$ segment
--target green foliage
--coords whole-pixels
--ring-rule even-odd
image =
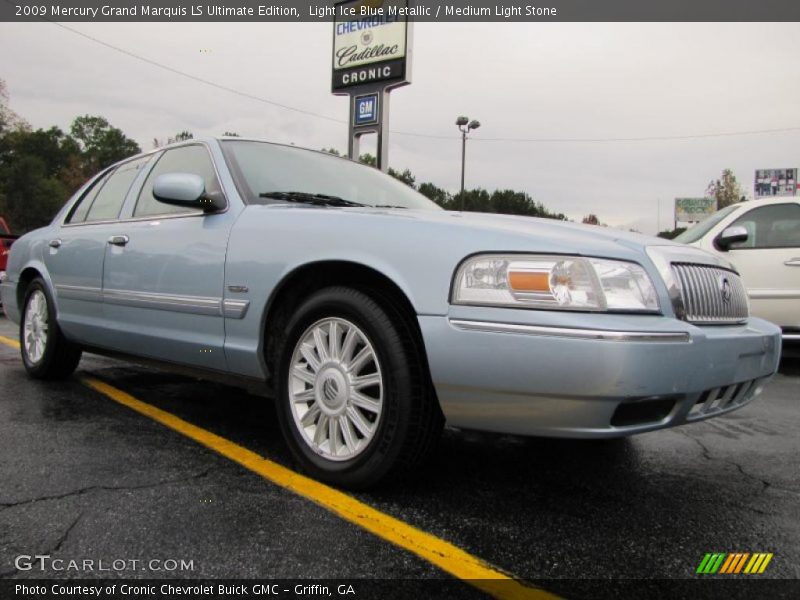
[[[450,194],[445,190],[430,182],[423,182],[419,187],[417,191],[440,206],[445,207],[451,202],[452,198]]]
[[[69,168],[71,152],[75,149],[74,142],[56,127],[46,131],[41,129],[36,131],[14,130],[0,137],[0,212],[5,218],[14,232],[24,232],[48,223],[63,204],[71,192],[63,175]]]
[[[185,130],[176,134],[172,137],[168,138],[168,143],[172,143],[190,140],[194,138],[193,133]]]
[[[222,135],[225,137],[241,137],[238,133],[229,131],[225,131]]]
[[[658,237],[671,240],[673,239],[688,229],[685,227],[679,227],[672,230],[666,230],[662,231],[657,234]]]
[[[5,125],[0,131],[0,213],[8,222],[14,233],[22,233],[47,224],[66,201],[87,179],[98,171],[118,161],[140,152],[139,146],[102,117],[85,115],[75,119],[68,134],[56,127],[33,130],[19,120],[4,121]],[[0,114],[9,114],[3,104],[5,98],[0,93]]]
[[[717,210],[721,209],[738,202],[746,200],[746,197],[733,172],[729,169],[724,169],[721,174],[721,178],[710,182],[706,191],[706,195],[717,199]]]
[[[374,156],[368,153],[366,153],[359,156],[359,162],[370,166],[377,167],[377,157]]]
[[[430,182],[424,182],[417,187],[415,178],[409,169],[405,169],[401,172],[390,167],[387,173],[416,190],[446,210],[492,213],[551,218],[561,220],[568,220],[564,214],[552,212],[546,209],[542,203],[534,201],[527,193],[508,189],[495,191],[491,193],[481,188],[465,191],[462,196],[460,192],[454,195]],[[373,166],[377,166],[377,158],[366,152],[359,157],[359,162]]]
[[[415,186],[415,178],[412,174],[409,169],[405,169],[405,170],[401,172],[397,171],[390,167],[388,170],[388,174],[393,177],[412,188],[416,189]]]
[[[112,126],[104,117],[85,115],[74,119],[71,128],[71,135],[77,141],[83,160],[87,177],[96,172],[116,162],[139,153],[141,150],[137,143],[131,139],[126,137],[121,130]]]

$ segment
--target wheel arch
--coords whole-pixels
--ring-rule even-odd
[[[282,343],[283,325],[291,315],[291,308],[316,291],[332,286],[349,286],[363,291],[380,303],[388,303],[403,316],[411,332],[427,375],[430,379],[426,349],[417,317],[418,313],[408,293],[391,277],[374,267],[358,262],[347,260],[322,260],[307,263],[295,267],[282,278],[271,294],[263,311],[261,323],[261,356],[264,361],[269,385],[274,386],[273,375]]]
[[[26,289],[34,278],[39,277],[43,279],[47,287],[51,297],[55,298],[55,291],[49,276],[43,264],[36,262],[31,262],[21,269],[16,286],[16,295],[18,310],[22,313]],[[57,313],[57,307],[54,301],[54,307]]]

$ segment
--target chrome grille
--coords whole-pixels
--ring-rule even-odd
[[[712,266],[688,263],[673,263],[672,268],[680,287],[680,296],[684,311],[683,318],[689,322],[701,324],[725,324],[741,322],[747,319],[749,312],[746,292],[739,276],[731,271]]]

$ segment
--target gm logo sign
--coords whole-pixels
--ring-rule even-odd
[[[354,99],[353,125],[356,127],[361,126],[378,124],[379,120],[379,93],[365,94],[367,95],[356,96]]]

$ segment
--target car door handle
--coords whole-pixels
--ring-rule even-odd
[[[108,241],[109,244],[119,246],[125,246],[129,241],[129,237],[126,235],[114,235],[109,238]]]
[[[49,246],[52,248],[59,248],[62,244],[62,240],[60,239],[54,239],[49,241]]]
[[[784,262],[784,265],[789,266],[795,266],[800,267],[800,257],[795,257]]]

